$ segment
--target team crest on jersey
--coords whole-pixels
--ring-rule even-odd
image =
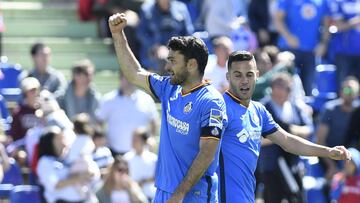
[[[222,129],[223,125],[222,121],[223,119],[222,112],[218,109],[211,109],[210,113],[209,126],[212,127],[212,126],[217,127],[221,129]]]
[[[317,15],[317,11],[315,6],[311,4],[304,4],[303,6],[302,4],[301,10],[301,14],[304,19],[308,19],[308,20],[313,18]]]
[[[192,105],[193,107],[192,102],[190,102],[186,104],[183,110],[183,113],[186,114],[188,114],[192,109]]]

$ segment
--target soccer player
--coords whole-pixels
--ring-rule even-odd
[[[315,144],[294,135],[288,133],[279,127],[274,121],[272,117],[265,107],[259,103],[251,100],[252,95],[255,87],[255,83],[258,76],[258,71],[254,57],[251,53],[244,51],[235,51],[229,57],[227,78],[229,82],[229,89],[224,95],[228,120],[228,124],[222,139],[219,164],[220,202],[229,202],[254,203],[254,199],[255,179],[254,174],[260,149],[262,137],[267,138],[274,143],[279,145],[286,151],[298,155],[327,157],[338,160],[350,159],[350,153],[342,146],[338,146],[331,148]]]
[[[219,141],[226,123],[226,114],[225,103],[221,94],[210,84],[202,81],[204,71],[208,58],[207,48],[203,41],[194,37],[174,37],[170,39],[168,44],[169,52],[166,68],[170,76],[165,77],[150,73],[142,68],[130,49],[123,31],[127,23],[125,16],[121,14],[115,14],[109,18],[109,25],[112,35],[121,71],[130,82],[143,89],[162,102],[162,120],[158,160],[156,171],[155,184],[157,191],[153,202],[166,202],[170,203],[177,202],[218,202],[217,193],[218,181],[215,171],[218,163]]]

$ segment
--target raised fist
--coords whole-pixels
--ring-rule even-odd
[[[124,13],[117,13],[109,17],[108,23],[110,30],[112,34],[117,34],[121,32],[126,26],[127,24],[127,20]]]

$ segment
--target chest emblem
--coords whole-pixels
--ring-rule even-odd
[[[192,108],[193,107],[192,102],[190,102],[186,104],[183,110],[184,115],[185,114],[189,114],[187,113],[191,112]]]

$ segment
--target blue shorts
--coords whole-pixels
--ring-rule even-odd
[[[208,176],[208,181],[210,182],[211,180],[211,184],[208,185],[209,187],[202,191],[202,190],[196,188],[196,186],[191,190],[187,193],[183,201],[183,203],[218,203],[218,194],[217,187],[218,189],[217,178],[216,181],[212,180],[210,176]],[[172,193],[167,192],[160,189],[157,189],[153,202],[154,203],[165,203],[171,198],[172,194]]]

